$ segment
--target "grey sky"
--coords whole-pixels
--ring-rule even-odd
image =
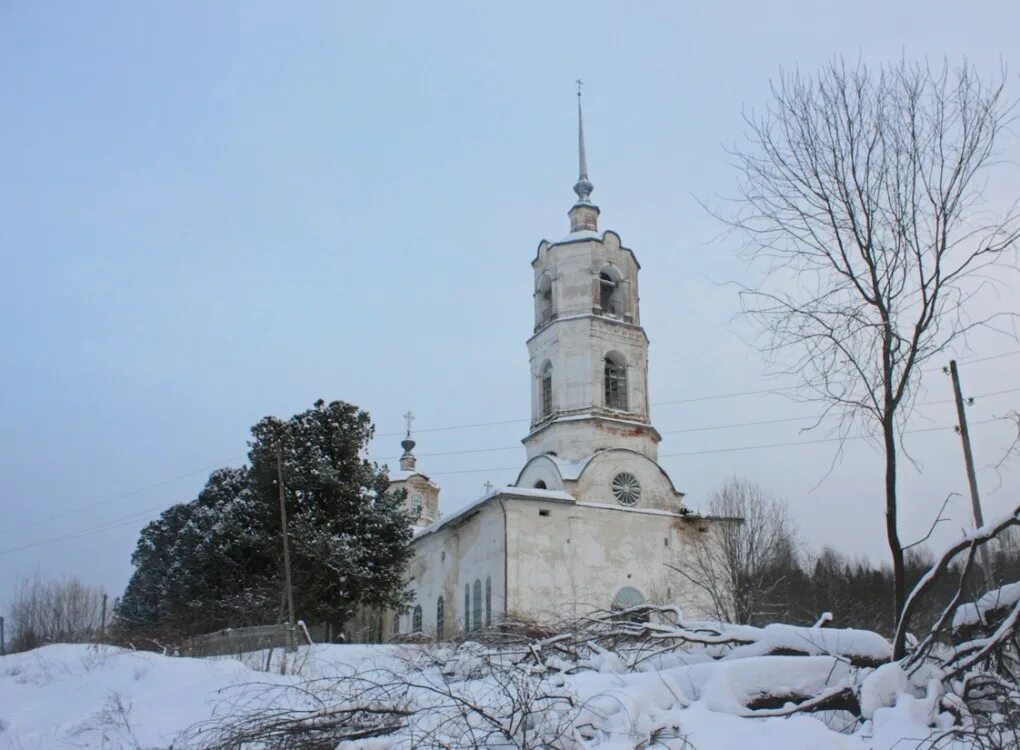
[[[697,201],[732,194],[735,175],[723,147],[741,139],[741,110],[766,102],[769,79],[783,67],[813,71],[834,54],[873,61],[966,56],[984,71],[1013,63],[1020,5],[1013,3],[911,3],[643,3],[622,14],[619,3],[208,4],[0,4],[0,363],[1,381],[0,610],[16,578],[37,567],[52,575],[73,574],[121,593],[138,530],[161,509],[194,496],[211,468],[244,459],[248,427],[267,413],[289,416],[320,398],[352,401],[371,411],[379,430],[372,457],[395,464],[404,410],[415,410],[420,467],[442,484],[442,508],[451,511],[479,495],[486,480],[506,485],[522,462],[530,396],[525,340],[532,326],[531,263],[539,239],[564,236],[576,170],[574,78],[584,78],[589,168],[604,227],[616,230],[642,261],[642,319],[651,339],[651,396],[664,464],[695,508],[729,475],[746,476],[788,500],[812,549],[826,544],[885,560],[879,455],[863,441],[851,442],[830,475],[834,444],[724,452],[697,452],[828,437],[790,422],[693,432],[683,430],[813,414],[817,409],[773,395],[675,402],[789,384],[764,378],[762,361],[732,317],[739,307],[731,282],[749,275]],[[921,534],[946,493],[966,490],[958,438],[944,429],[910,436],[909,445],[922,470],[904,468],[905,538]],[[962,366],[966,390],[973,395],[1016,388],[1020,355]],[[1006,508],[1020,485],[1015,464],[997,493],[995,473],[982,472],[988,514]],[[973,427],[979,465],[994,461],[1009,440],[1003,426]],[[1020,403],[1019,392],[979,399],[970,418],[979,423]],[[952,425],[950,403],[922,407],[914,428]],[[962,361],[1019,349],[1015,341],[980,339]],[[922,402],[950,399],[949,380],[934,372]],[[943,534],[958,533],[968,506],[960,499]],[[996,200],[1017,192],[1016,172],[993,186]],[[1019,161],[1016,139],[1004,144],[1006,158]],[[506,422],[472,429],[429,430],[483,422]]]

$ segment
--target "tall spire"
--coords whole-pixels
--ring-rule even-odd
[[[579,78],[577,81],[578,117],[578,138],[579,160],[579,177],[577,182],[574,187],[574,191],[578,196],[579,202],[587,202],[594,187],[588,178],[584,137],[583,124],[583,118],[581,102],[581,90],[582,82]]]
[[[594,187],[588,177],[583,125],[583,118],[581,102],[581,90],[582,82],[579,78],[577,82],[578,112],[578,141],[579,175],[577,183],[572,187],[579,198],[568,213],[571,223],[571,232],[596,231],[599,209],[589,200]]]

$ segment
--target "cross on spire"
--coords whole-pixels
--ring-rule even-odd
[[[415,418],[413,412],[409,411],[403,415],[406,423],[406,437],[400,442],[404,452],[400,459],[400,469],[407,471],[411,471],[415,469],[416,461],[413,451],[416,443],[411,437],[412,424]]]
[[[487,480],[484,484],[485,490],[486,490],[486,494],[491,493],[494,488],[494,486],[491,482]]]

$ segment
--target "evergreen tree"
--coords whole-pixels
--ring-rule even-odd
[[[367,413],[345,402],[317,403],[313,408],[286,420],[268,416],[252,428],[248,468],[216,470],[196,500],[173,506],[143,529],[132,560],[136,569],[116,610],[123,637],[146,636],[168,640],[227,627],[276,622],[284,618],[283,562],[278,476],[282,475],[287,515],[296,616],[311,622],[329,622],[339,626],[362,605],[398,607],[408,603],[403,577],[409,554],[410,518],[403,508],[403,494],[387,492],[388,480],[384,471],[359,456],[374,431]]]
[[[259,507],[278,508],[278,473],[282,473],[287,510],[296,616],[312,621],[342,624],[362,605],[402,607],[410,600],[404,589],[404,568],[410,556],[411,517],[403,508],[403,493],[387,493],[389,481],[384,471],[360,456],[374,431],[367,413],[346,402],[318,403],[313,408],[284,421],[269,416],[253,427],[250,455],[253,498]],[[270,522],[279,529],[278,511]]]

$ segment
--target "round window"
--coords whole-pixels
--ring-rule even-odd
[[[614,477],[612,481],[612,490],[615,497],[619,503],[630,507],[639,501],[641,492],[640,484],[635,476],[626,472],[622,472]]]

